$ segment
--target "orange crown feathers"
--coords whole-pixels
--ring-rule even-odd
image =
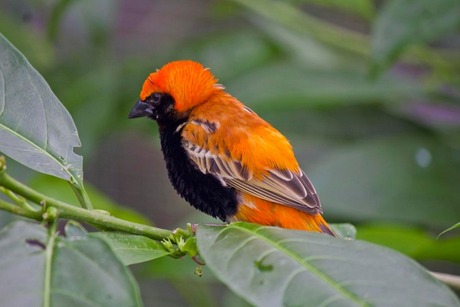
[[[175,109],[179,112],[185,111],[207,100],[213,94],[222,90],[223,87],[217,83],[218,79],[215,78],[213,74],[199,63],[188,60],[170,62],[160,69],[148,76],[143,85],[140,95],[141,100],[144,100],[154,92],[166,93],[172,96],[175,101]]]

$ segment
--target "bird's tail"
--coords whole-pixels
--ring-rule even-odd
[[[311,214],[291,208],[287,208],[284,206],[278,206],[277,219],[276,225],[284,228],[301,230],[317,232],[325,233],[335,237],[337,236],[328,224],[324,219],[321,214]]]
[[[320,230],[320,232],[328,234],[332,236],[337,237],[337,236],[328,224],[324,219],[321,214],[316,214],[318,215],[313,216],[315,222],[317,226]]]
[[[274,211],[275,215],[275,221],[271,224],[277,226],[284,228],[317,232],[325,233],[335,237],[337,236],[328,224],[324,219],[320,213],[312,215],[308,213],[284,206],[280,206],[278,205]]]

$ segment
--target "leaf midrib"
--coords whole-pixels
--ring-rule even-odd
[[[16,131],[10,128],[2,123],[0,123],[0,128],[1,128],[14,135],[18,138],[22,140],[22,141],[32,145],[34,148],[38,149],[41,153],[50,158],[57,164],[60,165],[62,170],[69,175],[69,179],[72,178],[77,182],[78,182],[76,177],[72,174],[66,166],[59,161],[56,157],[34,142],[26,138],[22,135],[20,134]]]
[[[342,287],[338,287],[334,279],[325,274],[314,266],[303,259],[299,257],[294,253],[275,242],[264,236],[259,233],[259,229],[260,230],[266,227],[262,226],[259,227],[253,231],[238,225],[232,225],[232,227],[236,228],[242,231],[255,236],[263,240],[273,247],[275,248],[297,262],[310,272],[315,275],[333,288],[339,293],[340,293],[345,297],[356,303],[357,305],[362,306],[370,306],[369,303],[361,299],[355,294],[347,290]],[[220,232],[222,232],[231,228],[225,228]]]

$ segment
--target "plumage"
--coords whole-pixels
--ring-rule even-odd
[[[130,113],[130,117],[148,116],[158,122],[162,147],[171,181],[177,192],[198,209],[226,221],[242,220],[261,224],[322,232],[334,235],[321,215],[321,205],[313,185],[299,166],[289,141],[279,132],[250,109],[226,92],[213,75],[199,63],[188,61],[177,61],[168,64],[156,72],[149,75],[143,86],[139,101]]]

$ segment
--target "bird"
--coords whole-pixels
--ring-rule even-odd
[[[129,113],[128,118],[148,117],[158,123],[160,141],[169,179],[178,194],[198,210],[228,223],[240,221],[289,229],[317,232],[337,236],[322,216],[321,203],[314,186],[300,167],[295,157],[292,147],[287,138],[248,107],[227,92],[210,70],[199,63],[191,60],[177,60],[166,64],[149,75],[143,84],[138,100]]]

